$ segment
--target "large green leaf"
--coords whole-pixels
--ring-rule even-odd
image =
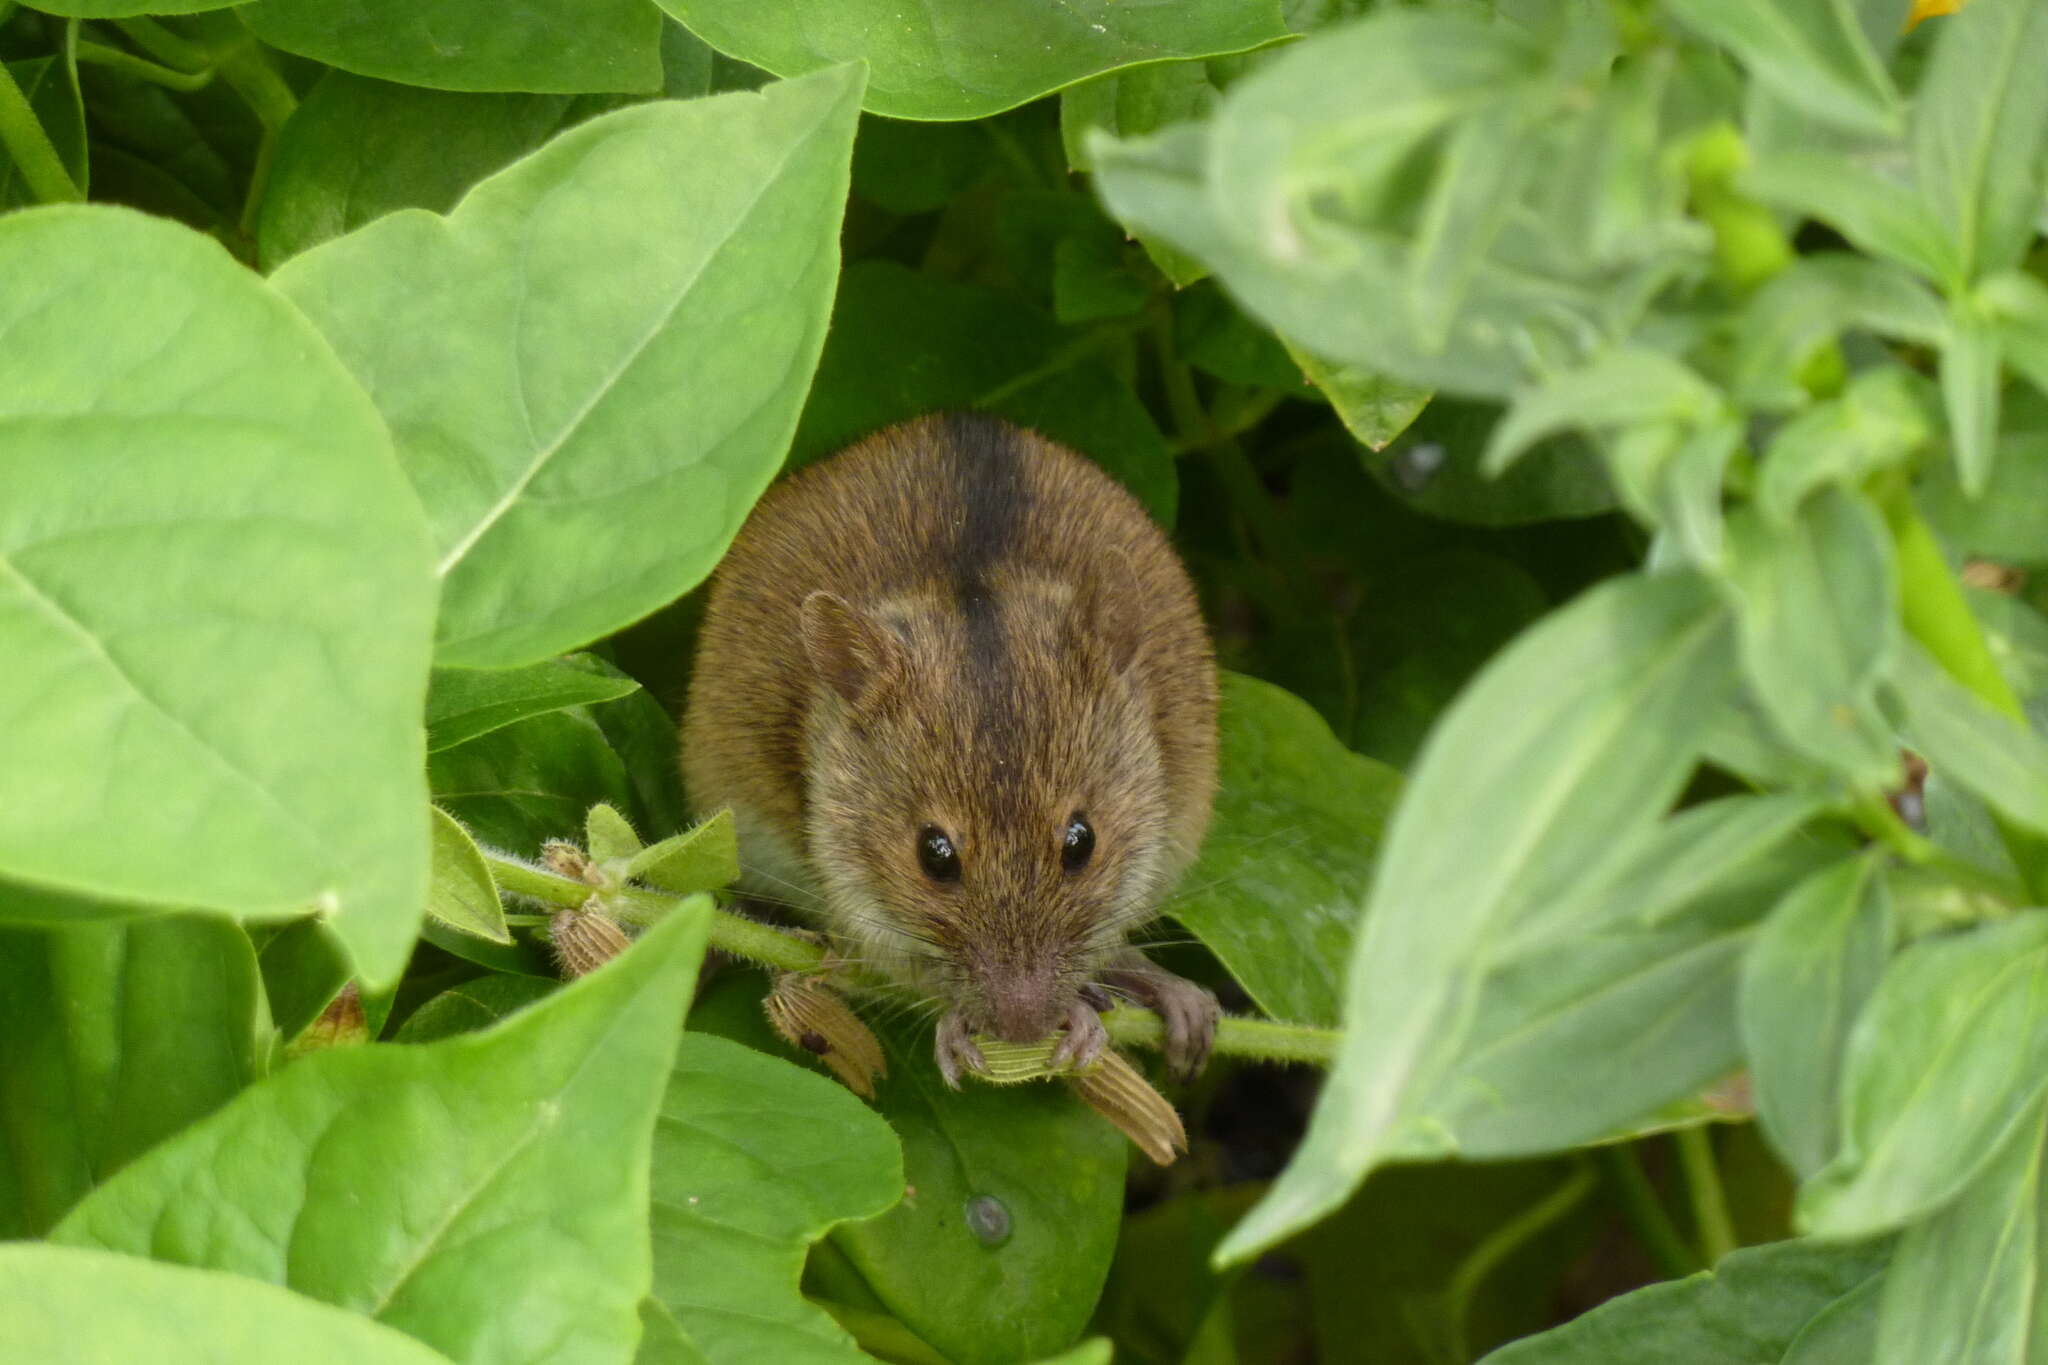
[[[0,505],[0,715],[13,717],[0,795],[0,914],[67,913],[90,901],[213,908],[257,919],[321,910],[373,985],[393,979],[410,951],[427,873],[419,718],[434,601],[427,541],[375,413],[314,331],[215,244],[185,229],[123,210],[75,207],[23,211],[0,219],[0,427],[11,495]]]
[[[1372,1167],[1394,1152],[1419,1156],[1448,1145],[1415,1106],[1443,1077],[1463,1043],[1477,986],[1498,939],[1534,908],[1553,905],[1597,867],[1646,838],[1690,771],[1711,714],[1733,687],[1733,654],[1727,623],[1705,582],[1688,574],[1625,579],[1596,588],[1526,633],[1487,668],[1445,715],[1428,744],[1391,825],[1349,977],[1345,1040],[1305,1140],[1286,1173],[1218,1253],[1239,1260],[1339,1204]]]
[[[432,675],[426,710],[429,752],[447,749],[535,714],[618,699],[637,690],[638,684],[585,654],[507,670],[436,669]]]
[[[1397,771],[1346,750],[1312,708],[1280,687],[1227,672],[1222,675],[1219,789],[1215,814],[1198,860],[1165,910],[1196,934],[1268,1015],[1295,1021],[1336,1025],[1342,1002],[1341,964],[1348,961],[1382,833],[1401,785]]]
[[[1833,1237],[1852,1237],[1897,1227],[1940,1207],[1958,1194],[2024,1124],[2040,1124],[2041,1095],[2048,1090],[2048,914],[2030,912],[1948,937],[1917,942],[1894,959],[1850,1035],[1843,1071],[1840,1146],[1832,1161],[1802,1188],[1798,1210],[1808,1230]]]
[[[1946,779],[1972,791],[2014,819],[2034,829],[2048,833],[2048,742],[2033,730],[1991,708],[1953,678],[1921,648],[1913,644],[1901,652],[1888,689],[1909,743]]]
[[[652,1282],[646,1229],[651,1132],[702,947],[708,905],[681,908],[618,960],[488,1031],[422,1046],[375,1045],[320,1052],[303,1059],[138,1161],[83,1202],[58,1229],[57,1238],[265,1279],[388,1323],[475,1365],[536,1361],[614,1363],[628,1356],[639,1334],[638,1306]]]
[[[0,929],[0,1238],[41,1236],[80,1196],[156,1143],[218,1107],[257,1076],[268,1036],[254,953],[243,930],[225,919],[181,913],[127,923]]]
[[[1798,1174],[1809,1175],[1823,1167],[1835,1151],[1840,1070],[1849,1032],[1882,973],[1890,948],[1890,908],[1886,885],[1869,856],[1839,862],[1796,886],[1774,910],[1751,950],[1743,973],[1740,1014],[1759,1117],[1773,1144]]]
[[[888,1125],[836,1082],[722,1038],[692,1032],[682,1040],[658,1120],[653,1161],[654,1295],[712,1365],[745,1365],[758,1361],[837,1365],[865,1360],[831,1318],[798,1292],[806,1251],[836,1224],[876,1216],[905,1196],[902,1156]]]
[[[1080,1335],[1099,1296],[1117,1238],[1128,1149],[1125,1139],[1056,1082],[995,1087],[968,1079],[959,1093],[946,1088],[933,1062],[931,1025],[900,1017],[876,1027],[890,1070],[877,1086],[876,1104],[902,1142],[905,1198],[883,1216],[838,1228],[832,1238],[885,1309],[946,1357],[966,1365],[999,1365],[1056,1351]],[[816,1060],[770,1035],[760,1009],[757,981],[722,982],[691,1015],[690,1028],[724,1035],[785,1057]]]
[[[1806,502],[1791,525],[1776,526],[1748,510],[1729,519],[1729,582],[1736,605],[1743,666],[1756,698],[1786,744],[1868,786],[1880,787],[1895,779],[1898,768],[1896,745],[1876,706],[1877,686],[1899,645],[1896,571],[1886,530],[1876,510],[1854,493],[1827,488]]]
[[[654,91],[661,85],[660,14],[647,0],[520,0],[516,7],[476,6],[464,0],[359,0],[342,7],[320,0],[262,0],[238,9],[251,30],[266,43],[359,75],[448,90],[537,92]]]
[[[1827,3],[1724,4],[1716,0],[1664,0],[1687,24],[1736,53],[1780,98],[1816,116],[1855,130],[1894,134],[1904,131],[1900,98],[1858,18],[1856,0],[1831,0]],[[1881,7],[1894,11],[1894,28],[1904,20],[1904,4],[1889,0]]]
[[[1861,1323],[1860,1353],[1810,1354],[1804,1342],[1829,1316],[1844,1307],[1871,1308],[1863,1288],[1884,1273],[1887,1248],[1799,1240],[1738,1250],[1713,1268],[1679,1281],[1653,1285],[1607,1302],[1562,1327],[1506,1346],[1484,1358],[1485,1365],[1708,1365],[1851,1365],[1869,1360],[1874,1320]]]
[[[1965,1365],[2030,1365],[2048,1351],[2048,1220],[2044,1220],[2043,1165],[2048,1129],[2037,1112],[1952,1204],[1908,1229],[1900,1238],[1882,1293],[1874,1365],[1916,1365],[1935,1360]]]
[[[526,857],[536,856],[543,841],[556,838],[580,840],[588,808],[602,802],[628,814],[635,812],[632,785],[624,765],[587,709],[576,707],[532,716],[431,756],[429,771],[436,803],[465,825],[481,844]]]
[[[222,1362],[290,1359],[297,1365],[450,1365],[449,1359],[400,1332],[303,1297],[243,1277],[167,1265],[99,1251],[37,1244],[0,1246],[0,1357],[12,1361],[105,1365],[146,1359],[158,1365],[218,1365]]]
[[[820,346],[837,268],[837,240],[860,77],[846,68],[745,93],[636,106],[582,124],[478,187],[447,217],[401,211],[290,260],[275,279],[330,337],[382,409],[432,524],[443,583],[438,655],[444,665],[513,666],[542,659],[623,626],[691,587],[711,569],[782,457]]]
[[[980,118],[1007,109],[1099,73],[1137,64],[1242,51],[1282,39],[1288,32],[1274,0],[1188,0],[1168,6],[1123,4],[1113,0],[1077,0],[1050,7],[1031,0],[916,0],[910,13],[886,0],[789,0],[767,7],[748,0],[658,0],[665,9],[717,49],[786,77],[860,58],[872,70],[864,107],[892,117],[933,120]]]
[[[1925,203],[1944,228],[1965,281],[2019,263],[2035,235],[2042,202],[2044,140],[2048,140],[2048,84],[2040,75],[2048,66],[2048,10],[2034,0],[1976,0],[1942,24],[1926,73],[1917,90],[1912,133],[1914,168]]]

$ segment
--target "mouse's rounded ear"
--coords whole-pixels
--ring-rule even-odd
[[[1104,573],[1084,582],[1076,589],[1070,622],[1085,648],[1095,651],[1113,671],[1121,672],[1131,665],[1139,650],[1147,625],[1145,613],[1147,604],[1129,574]],[[1121,565],[1120,560],[1113,558],[1108,562]]]
[[[825,590],[816,590],[806,597],[800,607],[800,633],[805,653],[815,674],[851,705],[876,694],[900,671],[901,647],[887,629],[837,595]]]

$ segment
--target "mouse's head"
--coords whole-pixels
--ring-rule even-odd
[[[804,652],[820,684],[807,735],[806,837],[835,926],[871,964],[961,1009],[971,1027],[1011,1041],[1037,1041],[1055,1030],[1080,991],[1124,944],[1129,930],[1149,915],[1166,888],[1168,808],[1150,700],[1133,664],[1141,627],[1134,605],[1045,583],[997,582],[966,587],[951,599],[892,602],[864,611],[827,592],[812,593],[800,613]]]

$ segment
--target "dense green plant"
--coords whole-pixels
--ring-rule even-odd
[[[2048,555],[2048,7],[1982,0],[1926,24],[1909,0],[921,0],[529,0],[0,2],[0,1239],[0,1359],[522,1362],[1066,1361],[2021,1362],[2048,1358],[2048,628],[2030,572]],[[780,974],[818,967],[820,947],[729,913],[730,824],[685,828],[672,727],[702,582],[768,481],[879,425],[947,406],[988,408],[1088,451],[1175,531],[1199,582],[1227,672],[1218,820],[1158,949],[1232,1005],[1209,1076],[1180,1092],[1194,1151],[1162,1173],[1059,1083],[943,1089],[920,1017],[883,995],[867,1010],[890,1070],[867,1105],[770,1032],[758,969],[697,978],[706,944]],[[547,944],[597,908],[639,932],[617,961],[564,986]],[[1158,1021],[1120,1009],[1111,1034],[1143,1060]]]

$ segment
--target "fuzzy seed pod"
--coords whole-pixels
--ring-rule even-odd
[[[550,939],[557,962],[565,978],[573,979],[589,974],[626,950],[630,942],[618,924],[602,910],[587,904],[584,908],[559,911],[550,922]]]
[[[888,1074],[886,1059],[875,1036],[828,985],[814,975],[793,972],[780,974],[763,1003],[770,1024],[783,1039],[819,1057],[848,1088],[864,1098],[873,1099],[875,1078]]]
[[[1188,1149],[1186,1130],[1176,1110],[1121,1054],[1105,1049],[1097,1063],[1085,1071],[1067,1076],[1066,1083],[1088,1104],[1120,1130],[1155,1163],[1167,1166]]]
[[[541,862],[546,869],[558,875],[591,885],[598,872],[589,857],[580,846],[565,840],[549,840],[542,845]]]

